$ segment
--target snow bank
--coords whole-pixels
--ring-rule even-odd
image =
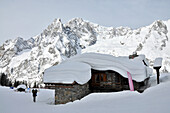
[[[111,70],[115,71],[119,73],[124,77],[128,78],[127,73],[127,71],[131,73],[133,81],[134,80],[139,81],[139,82],[144,80],[151,75],[152,72],[151,69],[144,65],[143,61],[145,57],[146,56],[141,55],[134,59],[130,59],[127,57],[116,57],[109,55],[93,53],[84,53],[86,54],[77,55],[61,63],[60,65],[54,66],[46,70],[44,76],[44,82],[49,83],[72,83],[75,81],[80,84],[83,84],[89,81],[91,77],[91,69],[100,70]]]
[[[34,103],[32,97],[32,93],[19,92],[15,92],[15,91],[9,88],[0,86],[0,113],[57,113],[110,113],[169,113],[170,109],[170,97],[169,99],[170,91],[170,73],[163,76],[161,75],[160,78],[161,81],[159,85],[155,84],[156,86],[151,87],[147,89],[142,93],[127,91],[118,92],[106,93],[93,93],[83,98],[83,99],[68,103],[64,105],[48,105],[54,103],[55,99],[54,94],[55,96],[55,92],[54,90],[44,89],[40,89],[37,96],[37,101],[38,102]],[[156,77],[154,80],[156,84]],[[164,80],[165,78],[166,80],[165,82]]]

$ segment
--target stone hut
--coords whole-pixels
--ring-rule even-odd
[[[52,67],[46,70],[45,69],[44,78],[44,82],[47,88],[55,89],[55,104],[64,104],[68,102],[71,102],[75,100],[80,99],[92,92],[108,92],[125,90],[129,90],[129,79],[127,75],[128,71],[131,75],[132,80],[133,84],[135,90],[142,91],[146,88],[149,77],[152,73],[152,69],[150,69],[144,55],[140,55],[136,57],[133,59],[129,59],[129,57],[116,57],[109,55],[100,54],[94,53],[86,53],[84,54],[78,55],[71,58],[65,61],[58,65]]]

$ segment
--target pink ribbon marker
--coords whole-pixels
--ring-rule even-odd
[[[134,91],[134,88],[132,78],[131,74],[127,71],[128,79],[130,90],[130,91]]]

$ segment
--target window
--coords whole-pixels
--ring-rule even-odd
[[[107,77],[108,82],[111,82],[112,80],[112,75],[110,74],[108,74]]]
[[[95,80],[96,82],[100,82],[100,77],[97,73],[95,76]]]
[[[94,77],[93,82],[100,83],[98,82],[103,82],[107,81],[106,76],[106,74],[102,73],[98,73],[93,75]]]
[[[115,78],[115,82],[118,83],[120,82],[120,76],[116,76]]]
[[[103,77],[105,76],[102,74],[100,76],[100,81],[104,81]]]

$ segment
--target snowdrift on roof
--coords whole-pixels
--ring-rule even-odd
[[[46,70],[44,76],[44,82],[49,83],[60,83],[71,84],[75,81],[79,84],[84,84],[88,81],[90,80],[91,76],[91,66],[85,63],[79,62],[71,62],[67,61],[69,62],[62,63],[59,65],[54,66]]]
[[[117,72],[123,76],[123,77],[127,78],[127,71],[131,73],[132,77],[132,79],[139,82],[143,81],[151,75],[152,71],[150,68],[145,65],[144,66],[143,59],[145,62],[145,56],[143,55],[137,57],[133,59],[129,59],[128,57],[116,57],[109,55],[94,53],[84,53],[86,54],[77,55],[61,63],[60,65],[54,66],[46,70],[44,76],[44,82],[49,83],[72,83],[75,81],[80,84],[83,84],[87,82],[91,79],[91,69],[100,70],[112,70]]]

